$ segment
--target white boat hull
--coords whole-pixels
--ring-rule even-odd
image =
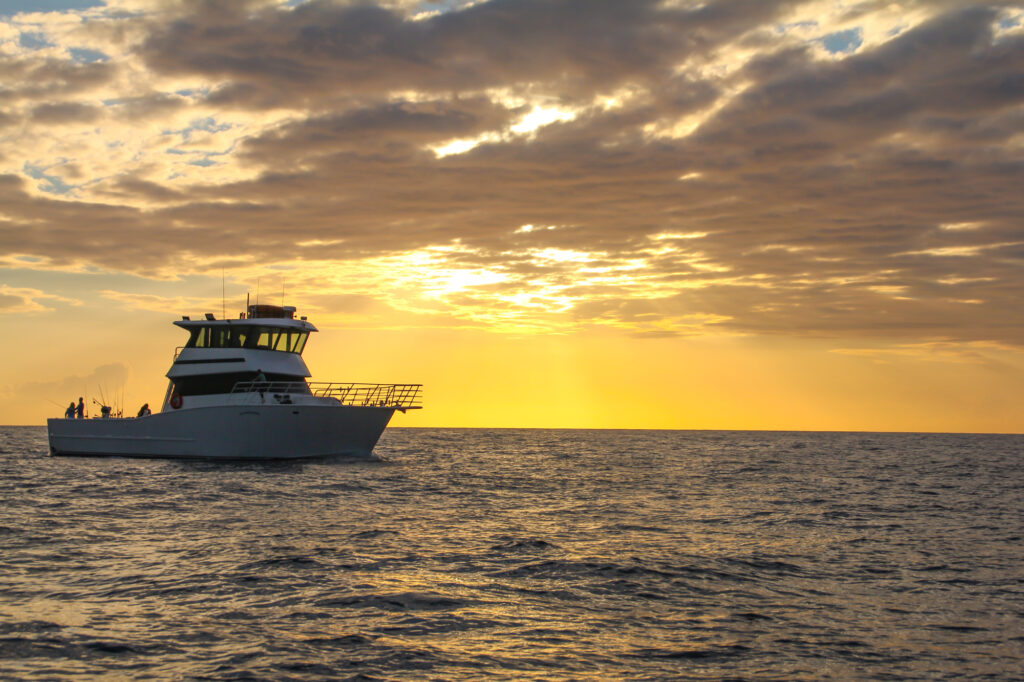
[[[345,455],[369,457],[395,410],[391,407],[340,405],[336,404],[295,404],[225,405],[177,411],[167,411],[138,418],[116,419],[48,419],[49,450],[52,455],[121,456],[203,459],[291,459]]]

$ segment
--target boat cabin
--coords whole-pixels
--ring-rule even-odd
[[[302,392],[310,373],[301,357],[310,333],[318,330],[304,318],[294,319],[295,308],[264,305],[251,305],[236,319],[217,319],[208,312],[201,321],[186,317],[174,323],[189,332],[189,339],[178,351],[167,376],[170,380],[165,404],[175,409],[188,396],[208,396],[232,393],[240,383],[259,381],[290,384],[289,392]]]

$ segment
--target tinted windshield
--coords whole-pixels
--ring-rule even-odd
[[[308,337],[308,332],[270,327],[251,327],[204,326],[191,329],[186,348],[250,348],[297,353],[301,353]]]

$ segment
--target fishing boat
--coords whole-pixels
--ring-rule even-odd
[[[210,313],[195,321],[186,316],[173,323],[190,333],[187,343],[177,350],[167,375],[169,382],[160,411],[133,418],[112,417],[109,409],[95,419],[47,419],[50,455],[102,455],[204,459],[286,459],[337,456],[369,456],[394,413],[421,408],[421,384],[371,384],[309,381],[310,373],[302,357],[309,334],[318,330],[304,317],[296,318],[294,306],[249,305],[238,319],[217,319]]]

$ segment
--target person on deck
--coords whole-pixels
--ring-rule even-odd
[[[80,397],[76,410],[76,415],[78,419],[84,419],[85,409],[84,401],[83,397]]]
[[[76,410],[74,401],[71,401],[68,407],[65,412],[65,419],[74,419]]]
[[[261,403],[263,403],[265,399],[265,394],[267,378],[261,369],[257,369],[255,377],[253,379],[253,383],[260,396]]]
[[[140,409],[136,418],[146,416],[152,414],[147,402]]]

